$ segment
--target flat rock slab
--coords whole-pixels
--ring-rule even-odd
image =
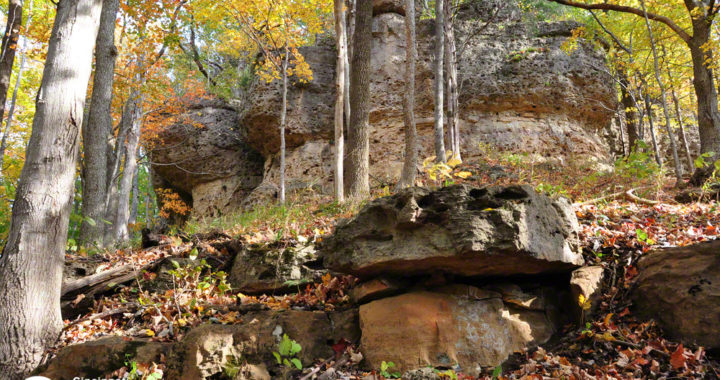
[[[710,348],[720,348],[720,240],[688,246],[654,250],[646,254],[638,263],[639,275],[632,295],[635,313],[642,317],[655,319],[669,337],[687,344],[697,344]]]
[[[518,309],[503,302],[501,294],[469,286],[456,285],[432,291],[418,291],[371,302],[360,307],[361,348],[368,365],[378,369],[383,361],[394,361],[399,372],[427,366],[444,367],[459,365],[464,373],[476,376],[482,367],[499,365],[512,353],[533,345],[545,343],[553,334],[555,327],[543,311]]]
[[[386,275],[403,276],[444,272],[460,276],[498,276],[569,272],[584,262],[579,252],[578,223],[571,205],[565,198],[554,199],[538,193],[532,187],[524,185],[475,188],[459,184],[433,191],[423,188],[408,188],[394,195],[372,201],[353,218],[340,222],[332,235],[323,242],[320,252],[325,267],[335,271],[352,274],[364,278]]]

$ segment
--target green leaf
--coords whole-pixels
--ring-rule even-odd
[[[492,379],[498,379],[499,377],[502,373],[502,366],[500,365],[498,365],[494,370],[492,375]]]
[[[96,225],[96,223],[92,218],[88,217],[84,217],[84,221],[89,225],[93,227],[97,226]]]
[[[302,364],[300,360],[296,358],[294,358],[290,360],[295,366],[297,369],[301,370],[302,368]]]
[[[193,248],[190,253],[188,257],[191,259],[189,260],[196,260],[198,256],[198,252],[197,248]]]
[[[287,360],[289,359],[283,359],[283,365],[287,367],[291,367],[291,363]]]
[[[292,342],[287,335],[288,334],[284,334],[283,338],[279,345],[279,353],[283,356],[291,356]]]
[[[301,345],[296,342],[297,341],[291,340],[291,345],[290,356],[293,356],[301,351],[302,349]]]
[[[643,242],[647,241],[648,235],[644,230],[640,229],[636,229],[636,231],[637,239],[642,242]]]
[[[273,354],[276,359],[278,364],[280,365],[282,362],[280,354],[276,352],[273,352]]]

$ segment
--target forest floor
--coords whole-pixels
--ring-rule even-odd
[[[707,353],[702,347],[689,347],[665,339],[661,330],[654,323],[637,320],[630,310],[629,291],[637,275],[636,262],[643,254],[656,247],[683,246],[717,238],[720,233],[720,214],[716,200],[704,200],[682,205],[674,201],[674,183],[659,174],[639,180],[631,173],[604,174],[585,171],[589,176],[578,176],[579,167],[565,170],[497,159],[428,171],[422,179],[429,187],[455,183],[484,184],[529,183],[550,195],[564,195],[576,200],[575,209],[580,222],[583,253],[587,263],[605,267],[602,302],[596,312],[586,316],[585,326],[567,326],[551,344],[515,355],[501,368],[488,368],[483,378],[568,378],[717,378],[720,372],[719,355]],[[160,260],[194,259],[198,267],[174,267],[171,286],[154,290],[147,286],[159,275],[150,269],[130,283],[96,301],[88,314],[67,322],[54,352],[66,345],[91,340],[110,334],[164,341],[176,341],[190,328],[206,322],[227,324],[240,323],[242,318],[238,305],[264,304],[271,309],[335,310],[349,307],[348,291],[356,281],[353,277],[325,275],[320,282],[300,286],[296,294],[248,296],[229,289],[223,269],[231,258],[222,244],[236,238],[245,244],[275,244],[279,242],[316,241],[331,233],[336,219],[352,216],[358,207],[334,205],[329,198],[306,198],[282,208],[272,208],[210,222],[194,221],[189,224],[186,232],[165,236],[163,244],[146,249],[130,248],[97,254],[102,270],[129,264],[142,268]],[[350,367],[346,373],[353,378],[379,374]],[[388,195],[390,187],[380,184],[373,196]],[[643,198],[631,199],[625,192],[632,188],[640,188],[636,194]],[[468,378],[460,374],[447,372],[445,378]],[[86,259],[69,252],[67,260]],[[347,350],[349,345],[340,345],[337,350]],[[315,366],[330,366],[333,362],[326,362]]]

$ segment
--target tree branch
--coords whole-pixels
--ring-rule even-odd
[[[548,1],[557,3],[563,5],[589,10],[608,10],[625,13],[633,14],[641,17],[645,17],[645,13],[640,9],[627,6],[606,3],[598,4],[592,4],[580,3],[569,0],[546,0]],[[668,17],[651,13],[647,13],[648,19],[663,23],[669,27],[684,41],[687,43],[692,39],[692,36],[679,26],[672,20]]]

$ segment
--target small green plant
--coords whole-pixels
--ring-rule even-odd
[[[502,367],[503,366],[499,365],[493,370],[492,376],[492,380],[499,379],[499,378],[502,373]]]
[[[638,179],[640,180],[661,175],[662,171],[660,166],[655,161],[649,151],[649,146],[642,141],[638,141],[636,145],[628,156],[621,158],[615,162],[615,169],[620,175],[626,178]]]
[[[234,355],[230,355],[227,357],[227,361],[223,369],[223,374],[230,379],[235,379],[242,370],[242,363],[239,357]]]
[[[126,379],[131,380],[161,380],[163,376],[162,371],[153,369],[156,368],[155,365],[147,368],[147,370],[140,370],[136,361],[131,359],[130,354],[126,354],[125,366],[129,368],[129,371],[127,375]]]
[[[392,370],[395,366],[394,362],[390,361],[391,362],[382,361],[381,364],[380,371],[380,375],[386,378],[400,378],[402,374],[398,371],[391,372]]]
[[[304,367],[297,355],[302,349],[301,345],[295,341],[289,338],[287,334],[283,334],[283,337],[278,346],[278,352],[272,352],[278,364],[283,367],[283,378],[287,379],[290,373],[295,369],[300,370]]]
[[[442,371],[436,369],[435,372],[441,379],[446,380],[458,380],[458,376],[456,372],[454,370],[450,369]]]
[[[568,196],[567,192],[562,185],[555,185],[543,183],[536,186],[536,191],[543,193],[551,197],[565,196],[566,197]]]

